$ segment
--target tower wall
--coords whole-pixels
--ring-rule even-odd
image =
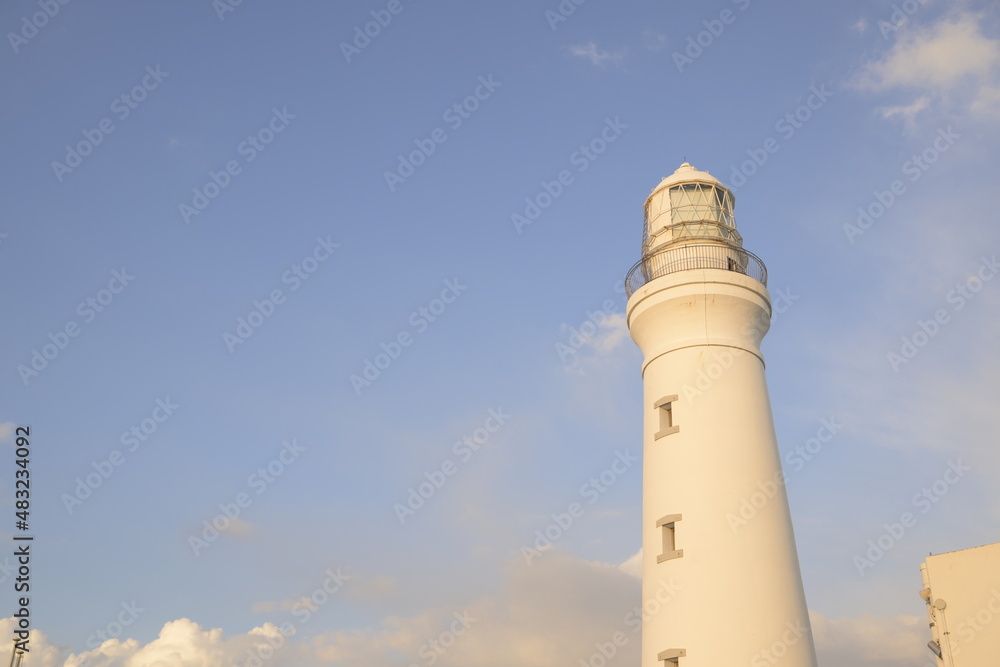
[[[764,284],[739,272],[719,269],[691,269],[656,278],[637,290],[627,302],[629,332],[644,354],[643,608],[659,612],[643,617],[642,667],[665,667],[659,656],[674,649],[678,667],[815,667],[816,661],[773,423],[760,345],[770,323],[770,299]],[[653,602],[665,583],[673,585],[674,597],[664,606]]]

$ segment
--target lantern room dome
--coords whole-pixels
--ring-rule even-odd
[[[660,183],[653,188],[651,193],[678,183],[687,182],[700,182],[716,184],[722,184],[719,180],[706,171],[702,171],[694,167],[687,162],[683,162],[672,175],[663,178]]]

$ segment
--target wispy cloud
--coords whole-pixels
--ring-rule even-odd
[[[585,44],[568,46],[568,51],[573,56],[588,59],[594,66],[604,67],[609,64],[612,64],[620,67],[624,60],[625,54],[624,50],[612,52],[613,51],[600,50],[592,40]]]
[[[226,667],[235,663],[243,664],[249,655],[279,655],[294,660],[293,664],[307,664],[294,659],[299,648],[289,646],[289,642],[277,626],[267,623],[242,635],[225,636],[221,629],[206,629],[190,619],[184,618],[165,623],[157,637],[145,645],[134,639],[108,639],[97,648],[76,654],[68,653],[66,649],[58,647],[41,632],[33,630],[31,637],[31,664],[37,667],[124,667],[128,665],[175,665],[179,667]],[[0,625],[7,635],[13,634],[14,619],[4,619]]]
[[[642,558],[643,552],[641,547],[639,551],[619,566],[619,569],[623,572],[631,576],[641,580],[642,572]]]
[[[668,37],[664,33],[651,29],[646,29],[643,33],[643,41],[647,49],[654,51],[659,51],[666,47],[668,42]]]
[[[315,603],[307,596],[305,597],[275,601],[262,601],[253,604],[251,610],[256,613],[272,613],[278,611],[290,611],[294,609],[315,607]]]
[[[921,96],[910,104],[885,107],[879,109],[883,118],[889,119],[897,116],[901,118],[909,129],[914,129],[917,115],[928,107],[931,99],[927,96]]]
[[[425,609],[407,616],[388,616],[372,626],[324,632],[306,640],[288,627],[267,623],[244,634],[226,635],[219,629],[208,629],[186,618],[165,623],[157,638],[144,644],[132,639],[109,639],[98,648],[70,656],[41,633],[33,630],[31,655],[36,667],[124,667],[128,665],[165,664],[182,666],[221,667],[246,661],[250,655],[269,656],[278,664],[294,664],[309,667],[336,662],[344,667],[365,667],[397,661],[399,655],[414,657],[433,654],[440,667],[504,667],[511,664],[545,667],[575,662],[594,653],[594,640],[622,632],[628,639],[619,646],[619,664],[635,664],[639,658],[639,637],[636,623],[626,622],[639,600],[639,583],[636,577],[641,552],[620,566],[583,561],[557,550],[530,566],[517,562],[507,569],[506,576],[491,595],[469,601],[465,607]],[[850,618],[830,618],[818,611],[809,612],[821,664],[851,664],[860,667],[911,667],[926,653],[926,620],[916,616],[885,617],[868,614]],[[12,632],[14,619],[0,620],[0,631]],[[440,650],[442,633],[448,633],[447,651]]]
[[[897,116],[912,122],[915,113],[928,107],[921,99],[935,99],[949,109],[970,111],[976,114],[1000,114],[1000,39],[992,39],[983,34],[979,16],[970,13],[963,13],[941,20],[928,27],[901,32],[899,39],[883,57],[868,64],[857,76],[853,82],[859,89],[879,93],[899,90],[912,97],[902,104],[881,109],[885,117]]]
[[[928,654],[926,643],[930,638],[926,618],[904,615],[893,617],[882,617],[871,614],[863,614],[859,617],[829,618],[820,612],[810,611],[810,619],[820,664],[842,664],[863,665],[867,667],[912,667]]]
[[[0,422],[0,443],[14,443],[14,433],[17,425],[13,422]]]
[[[586,322],[578,328],[562,325],[570,343],[560,355],[567,371],[583,374],[589,369],[601,365],[619,349],[623,343],[629,340],[629,334],[625,313],[611,313],[598,323]]]

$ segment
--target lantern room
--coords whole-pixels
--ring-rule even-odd
[[[671,245],[694,243],[718,243],[726,245],[742,246],[742,238],[736,228],[733,211],[734,207],[734,196],[718,179],[684,162],[672,175],[664,179],[655,187],[645,203],[645,225],[642,251],[645,256]]]

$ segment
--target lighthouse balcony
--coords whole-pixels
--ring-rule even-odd
[[[711,244],[679,244],[662,248],[645,255],[629,272],[625,280],[626,295],[630,296],[647,283],[657,278],[677,272],[696,269],[719,269],[733,271],[746,275],[757,280],[766,286],[767,282],[767,270],[762,260],[752,253],[738,246],[715,243]]]

